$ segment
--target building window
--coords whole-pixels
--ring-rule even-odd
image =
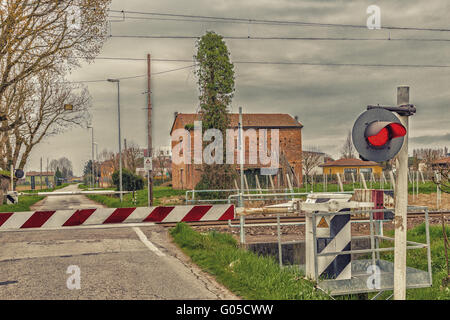
[[[364,174],[366,173],[371,174],[373,170],[371,169],[373,168],[362,168],[361,167],[360,172]]]

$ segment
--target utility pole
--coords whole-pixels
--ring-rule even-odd
[[[240,187],[239,207],[243,208],[244,206],[243,196],[244,188],[244,154],[245,142],[243,138],[244,137],[243,132],[243,120],[242,107],[239,107],[239,136],[240,168],[240,183],[241,183]],[[245,218],[243,214],[241,214],[240,219],[240,227],[241,225],[240,234],[240,240],[241,244],[245,243],[245,230],[244,226],[245,222]]]
[[[88,126],[88,129],[92,129],[91,142],[91,176],[92,174],[91,181],[91,188],[94,188],[95,186],[95,182],[94,178],[95,174],[94,163],[94,130],[93,126]]]
[[[147,104],[148,104],[147,108],[148,112],[147,113],[148,119],[147,124],[148,122],[148,138],[147,153],[147,157],[150,157],[152,159],[153,154],[152,149],[152,115],[151,92],[151,56],[149,53],[147,56],[147,74],[148,78],[147,89]],[[153,186],[152,169],[147,172],[148,176],[148,207],[151,207],[153,204]]]
[[[240,187],[241,185],[240,192],[239,203],[239,207],[244,207],[243,197],[244,187],[244,151],[245,143],[243,140],[243,120],[242,107],[239,107],[239,126],[238,130],[239,138],[239,146],[240,168]]]
[[[394,221],[395,229],[394,273],[394,300],[406,300],[406,269],[407,223],[408,189],[408,146],[409,124],[409,116],[399,115],[399,118],[402,124],[406,129],[406,134],[403,146],[398,155],[397,162],[397,176],[395,192],[395,217]],[[397,88],[397,107],[409,105],[409,86],[401,86]]]

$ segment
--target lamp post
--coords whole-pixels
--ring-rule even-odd
[[[94,168],[94,130],[93,126],[89,126],[86,128],[91,129],[92,129],[92,137],[91,152],[91,172],[92,176],[91,181],[91,188],[94,188],[95,186],[95,182],[94,177],[95,173]]]
[[[121,203],[123,201],[123,197],[122,190],[123,192],[122,179],[122,160],[121,139],[121,131],[120,110],[120,80],[118,79],[107,79],[108,82],[117,83],[118,95],[118,132],[119,138],[118,136],[119,146],[119,180],[120,198]]]

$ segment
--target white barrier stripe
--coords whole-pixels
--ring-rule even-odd
[[[208,211],[200,220],[200,221],[204,221],[217,220],[223,215],[230,206],[231,205],[216,205],[211,207]]]
[[[52,228],[61,227],[70,217],[74,215],[76,211],[72,210],[57,210],[44,224],[41,228]]]
[[[150,214],[154,209],[154,207],[138,207],[122,222],[125,223],[136,223],[143,222]]]
[[[1,229],[20,229],[25,223],[35,212],[22,212],[20,213],[14,213],[0,228]]]
[[[98,209],[82,224],[85,225],[94,225],[103,224],[106,219],[111,216],[112,213],[116,210],[118,210],[115,208],[109,208],[105,209]]]
[[[341,252],[348,244],[351,240],[347,236],[351,231],[351,224],[350,222],[345,225],[332,241],[327,245],[321,253],[337,252]],[[331,256],[324,256],[318,257],[318,267],[319,275],[323,273],[330,264],[336,259],[337,255]]]
[[[170,213],[162,222],[179,222],[183,220],[183,219],[187,214],[194,206],[190,205],[191,206],[176,206]]]

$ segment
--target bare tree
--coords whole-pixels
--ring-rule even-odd
[[[351,131],[349,131],[346,139],[344,145],[341,150],[341,155],[343,159],[351,159],[355,158],[355,151],[352,140],[352,136]]]
[[[430,148],[424,148],[420,149],[415,149],[413,152],[413,157],[422,160],[425,164],[427,168],[427,170],[431,170],[433,165],[433,162],[443,157],[447,154],[447,148],[438,148],[434,149]]]
[[[89,119],[88,109],[91,103],[91,99],[86,88],[78,87],[62,82],[61,78],[47,71],[43,71],[32,81],[23,81],[28,99],[21,99],[13,108],[14,111],[10,113],[11,118],[20,117],[24,115],[22,123],[9,132],[0,133],[0,139],[2,143],[0,147],[0,166],[6,167],[8,163],[13,164],[17,168],[23,169],[30,154],[34,147],[41,142],[45,138],[49,136],[61,133],[74,126],[86,126]],[[73,110],[65,110],[64,105],[69,104],[73,105]],[[31,88],[33,91],[33,95],[29,96]]]
[[[320,165],[322,156],[324,156],[325,155],[321,152],[320,152],[318,146],[313,146],[315,147],[309,147],[305,148],[309,151],[303,151],[302,156],[302,163],[304,172],[306,179],[306,183],[308,183],[308,178],[314,170],[316,168]]]
[[[126,159],[127,169],[131,170],[132,172],[136,172],[136,168],[143,167],[143,154],[141,150],[138,145],[132,142],[127,147],[127,148],[124,152],[124,156]]]
[[[108,8],[111,0],[7,0],[0,2],[0,101],[7,88],[23,80],[34,76],[44,70],[49,70],[60,73],[62,64],[67,69],[78,64],[80,59],[90,60],[98,54],[104,42],[107,28],[107,22]]]
[[[49,170],[55,172],[59,169],[62,174],[63,179],[64,178],[69,178],[73,177],[73,167],[72,163],[68,158],[64,157],[61,158],[56,160],[51,160],[50,164],[49,165]]]

